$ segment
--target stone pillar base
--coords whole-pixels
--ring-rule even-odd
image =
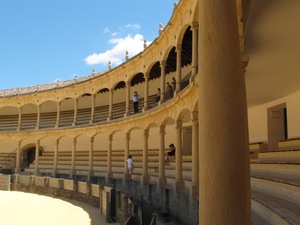
[[[141,179],[141,183],[144,184],[145,183],[149,183],[150,179],[150,176],[148,175],[142,175]]]
[[[199,196],[199,185],[197,184],[192,184],[190,190],[190,195],[191,197],[198,196]]]
[[[158,182],[158,186],[165,186],[167,184],[167,180],[164,176],[163,178],[159,178]]]
[[[106,181],[107,184],[109,182],[107,181],[111,178],[113,178],[113,173],[112,172],[108,172],[106,175],[105,179]]]
[[[20,172],[20,168],[15,168],[14,171],[15,174],[19,174]]]
[[[174,185],[174,194],[178,191],[186,189],[185,188],[185,184],[183,180],[179,180],[175,182]]]
[[[124,174],[122,181],[122,182],[124,186],[125,182],[131,180],[129,176],[129,174]]]

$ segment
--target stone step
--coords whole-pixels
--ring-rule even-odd
[[[257,191],[251,191],[252,205],[252,211],[253,211],[269,224],[281,224],[300,225],[300,207],[299,205],[281,198],[264,193]]]

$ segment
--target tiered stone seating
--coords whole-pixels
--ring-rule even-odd
[[[124,150],[112,150],[111,154],[112,160],[112,168],[113,178],[116,179],[122,179],[124,176],[124,167],[125,162],[124,157],[125,153]]]
[[[148,152],[148,174],[151,178],[152,181],[155,181],[157,179],[159,162],[159,150],[157,149],[149,149]],[[132,157],[134,162],[134,169],[132,177],[132,179],[137,180],[139,180],[140,179],[143,172],[143,150],[132,150],[128,153],[133,156]]]
[[[6,131],[13,130],[17,130],[18,124],[18,115],[1,115],[0,118],[0,131]]]
[[[266,224],[276,224],[280,223],[285,224],[300,224],[300,216],[298,212],[300,211],[300,150],[294,147],[291,151],[286,145],[284,151],[268,151],[263,143],[250,144],[250,153],[255,152],[256,156],[251,159],[250,167],[251,171],[251,198],[252,216],[253,224],[257,225]],[[93,151],[93,176],[98,177],[106,177],[107,173],[107,151]],[[124,178],[125,154],[124,150],[112,150],[112,171],[114,179],[120,179]],[[77,151],[75,157],[75,175],[80,176],[87,176],[89,169],[89,151]],[[152,149],[148,151],[148,172],[152,182],[156,182],[158,177],[159,157],[159,149]],[[58,154],[58,174],[63,175],[69,175],[71,170],[71,161],[72,155],[71,151],[60,151]],[[39,172],[44,175],[53,173],[54,152],[45,152],[39,158]],[[130,150],[129,154],[133,155],[134,169],[132,179],[140,181],[143,170],[143,150]],[[182,168],[183,178],[186,188],[189,188],[191,184],[192,168],[192,155],[182,157]],[[176,160],[174,157],[169,163],[165,163],[165,173],[168,185],[174,184],[176,175]],[[33,174],[34,170],[34,163],[33,163],[25,170],[27,174]]]
[[[184,155],[182,158],[182,176],[183,180],[185,183],[186,187],[190,187],[192,179],[192,156],[190,155]],[[174,183],[176,175],[176,163],[175,158],[168,163],[166,163],[165,168],[165,177],[166,175],[168,185],[170,185],[173,183]]]
[[[57,114],[57,112],[49,112],[45,113],[41,113],[40,116],[40,124],[39,129],[48,128],[54,128],[56,124]]]
[[[109,117],[109,107],[110,106],[107,105],[103,106],[95,107],[95,110],[94,121],[97,122],[107,121],[108,115]]]
[[[253,224],[273,224],[286,222],[290,224],[299,224],[300,218],[299,212],[300,210],[300,150],[288,150],[286,147],[284,151],[276,151],[270,152],[264,149],[258,149],[256,152],[257,156],[251,160],[250,169],[251,167],[251,194],[252,198],[251,202],[254,221],[259,221]],[[93,176],[104,177],[107,175],[107,151],[95,151],[93,154]],[[114,179],[122,179],[124,176],[124,166],[125,160],[124,155],[124,150],[112,150],[112,170]],[[75,161],[75,175],[82,176],[86,176],[89,169],[89,151],[76,152]],[[153,150],[148,150],[148,173],[151,177],[151,181],[156,181],[158,174],[159,152],[158,148]],[[72,154],[71,151],[60,152],[58,154],[58,174],[70,175]],[[54,152],[45,152],[39,158],[39,172],[46,175],[53,173]],[[132,178],[135,180],[140,180],[142,173],[142,169],[143,150],[130,150],[129,154],[133,157],[135,169]],[[192,156],[182,156],[183,166],[182,164],[183,179],[187,187],[191,185],[192,165]],[[176,170],[176,159],[172,159],[170,163],[165,163],[165,174],[169,185],[173,184],[175,180]],[[34,163],[25,171],[29,174],[34,172]]]
[[[77,113],[77,125],[88,124],[89,124],[91,117],[91,108],[88,108],[84,109],[79,109]]]
[[[50,176],[53,174],[54,164],[54,152],[43,152],[43,155],[39,156],[39,165],[38,169],[40,174]],[[60,174],[70,175],[71,165],[71,152],[59,152],[58,154],[58,158],[57,173]],[[24,170],[23,174],[27,174],[31,175],[34,174],[35,165],[35,161],[29,165],[29,167]]]
[[[29,114],[22,114],[21,119],[21,128],[19,129],[24,130],[35,129],[37,125],[37,115],[36,113],[33,113]]]
[[[2,115],[0,118],[0,131],[16,131],[18,127],[18,115]],[[57,112],[44,112],[40,113],[40,120],[39,129],[53,128],[56,126]],[[36,129],[37,123],[37,113],[33,113],[29,114],[22,114],[21,121],[21,130],[27,130]],[[60,111],[60,117],[59,126],[61,127],[72,126],[74,121],[74,110],[70,110],[66,111]],[[91,108],[85,108],[83,109],[78,109],[77,114],[77,118],[76,125],[82,125],[89,124],[91,119]],[[103,106],[95,107],[94,122],[98,122],[107,121],[109,114],[109,108],[108,104]],[[120,103],[113,104],[113,110],[112,115],[113,119],[121,118],[124,117],[126,102],[122,102]],[[148,96],[148,107],[149,109],[158,105],[155,101],[155,95]],[[141,98],[140,106],[139,107],[141,113],[144,105],[144,98]],[[130,104],[130,114],[134,113]]]
[[[300,150],[300,138],[292,138],[294,139],[290,139],[279,141],[278,144],[278,149],[281,150]]]
[[[113,104],[112,117],[112,119],[115,119],[124,117],[126,104],[125,102],[123,102],[119,103]]]
[[[14,169],[15,165],[16,153],[0,153],[0,169]]]
[[[107,174],[107,151],[95,151],[93,154],[93,176],[98,177],[105,177]]]
[[[258,152],[256,159],[252,160],[250,165],[251,173],[251,183],[252,211],[264,219],[267,224],[300,224],[300,150],[289,150],[287,146],[285,146],[285,151],[262,152]]]
[[[68,126],[72,126],[72,125],[74,121],[74,110],[69,110],[67,111],[61,111],[60,113],[60,117],[59,126],[62,127]]]
[[[93,151],[93,176],[97,176],[104,177],[107,172],[107,151]],[[89,151],[77,151],[75,154],[75,175],[82,176],[87,176],[89,169]],[[57,159],[57,175],[70,175],[71,171],[71,167],[72,153],[71,151],[59,151]],[[54,164],[54,152],[44,152],[43,155],[39,156],[39,174],[44,175],[50,176],[53,174]],[[35,162],[34,162],[29,165],[29,167],[24,170],[24,174],[34,174]]]
[[[99,177],[105,177],[107,174],[107,151],[93,151],[93,172],[92,176]],[[125,160],[124,156],[125,154],[124,150],[112,150],[112,171],[114,179],[122,179],[124,175]],[[87,176],[89,169],[89,151],[77,151],[75,154],[75,176]],[[63,175],[68,176],[71,172],[71,167],[72,151],[58,151],[57,174],[59,176]],[[54,165],[54,152],[44,152],[43,155],[39,156],[39,166],[38,170],[41,175],[52,176]],[[152,149],[148,151],[148,174],[153,182],[157,181],[158,176],[159,158],[159,149]],[[143,170],[143,150],[132,150],[128,153],[132,155],[134,162],[134,169],[132,179],[136,180],[140,180]],[[183,180],[187,183],[191,183],[192,157],[190,156],[183,156]],[[169,184],[174,183],[176,171],[175,158],[169,163],[165,163],[165,174]],[[33,162],[25,169],[23,174],[34,175],[35,162]],[[170,150],[166,150],[165,153],[169,151]]]

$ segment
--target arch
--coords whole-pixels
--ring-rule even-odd
[[[160,62],[158,61],[154,62],[153,63],[149,68],[149,81],[152,80],[159,78],[160,78],[161,74],[161,71]]]
[[[166,73],[166,75],[172,72],[175,72],[176,70],[176,57],[175,46],[169,46],[166,50],[163,55],[163,60],[161,60],[166,62],[165,75]]]
[[[124,81],[121,81],[117,82],[117,83],[113,85],[112,89],[116,91],[116,90],[125,88],[126,86],[126,82]]]
[[[181,66],[184,67],[190,65],[191,65],[192,61],[192,43],[193,43],[192,39],[193,35],[192,33],[191,26],[188,26],[185,31],[183,36],[181,44],[182,48],[181,55],[182,53],[181,62]]]
[[[77,107],[78,112],[77,113],[77,118],[76,124],[80,125],[85,124],[89,124],[91,120],[92,104],[93,98],[92,94],[88,93],[84,93],[86,94],[83,94],[77,98],[78,103]]]
[[[40,121],[39,128],[46,128],[55,127],[56,123],[57,115],[57,102],[50,100],[49,100],[40,104]]]
[[[92,96],[93,95],[89,93],[85,93],[83,94],[79,96],[78,96],[77,100],[78,98],[78,109],[83,109],[90,108],[91,106]]]
[[[187,108],[183,108],[183,110],[182,108],[178,114],[177,120],[180,120],[184,122],[189,122],[191,119],[190,113],[191,113],[189,109]]]
[[[30,103],[31,104],[26,104],[21,107],[21,114],[20,129],[22,130],[35,129],[35,128],[37,124],[37,111],[38,113],[37,105]]]
[[[89,136],[85,134],[78,134],[75,138],[77,143],[76,146],[76,151],[87,151],[85,152],[89,151],[90,143],[90,136]]]
[[[31,143],[26,145],[21,148],[21,168],[20,168],[22,172],[25,168],[27,168],[32,163],[36,160],[36,145],[35,143]],[[39,154],[40,155],[42,155],[43,149],[40,145]]]
[[[138,73],[137,73],[130,78],[130,85],[131,87],[137,85],[141,83],[144,83],[145,81],[144,74],[140,72]]]
[[[76,99],[72,98],[65,98],[60,101],[60,110],[59,114],[60,114],[59,126],[62,127],[66,126],[70,126],[73,124],[74,120],[75,107],[75,103]]]
[[[15,106],[4,106],[0,108],[0,116],[13,115],[18,114],[18,108]]]
[[[0,108],[0,131],[17,130],[18,126],[18,122],[19,110],[17,107],[11,106],[5,106]]]

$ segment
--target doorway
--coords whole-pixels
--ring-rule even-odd
[[[29,165],[35,161],[36,147],[34,146],[30,146],[32,147],[28,147],[25,149],[23,151],[22,157],[23,157],[21,169],[23,170],[28,167],[29,167]],[[39,151],[39,155],[43,154],[42,153],[41,148]]]
[[[288,125],[287,110],[285,102],[284,104],[277,105],[267,109],[268,117],[268,149],[271,150],[277,150],[278,148],[278,141],[283,140],[288,138]]]

